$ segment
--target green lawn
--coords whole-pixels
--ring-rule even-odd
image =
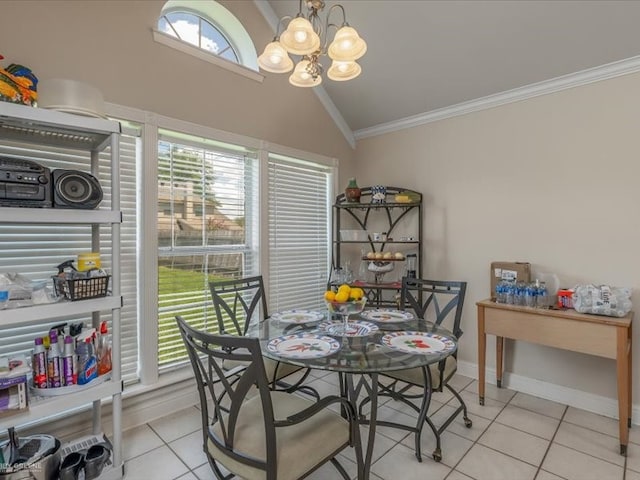
[[[158,271],[159,313],[158,323],[159,335],[159,344],[158,348],[159,364],[163,365],[188,358],[175,321],[175,316],[180,315],[192,325],[198,328],[216,331],[215,315],[210,300],[208,282],[226,278],[221,276],[207,275],[199,271],[159,266]]]

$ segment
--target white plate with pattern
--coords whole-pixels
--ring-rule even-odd
[[[270,340],[267,345],[267,350],[280,356],[291,358],[318,358],[331,355],[340,349],[340,343],[332,337],[321,335],[306,333],[293,334],[280,336]]]
[[[361,317],[367,320],[383,323],[396,323],[409,321],[414,319],[414,316],[411,312],[387,308],[378,308],[374,309],[365,310],[359,314]]]
[[[449,338],[437,334],[425,332],[411,331],[400,331],[384,335],[381,340],[381,344],[393,349],[408,353],[424,354],[452,352],[456,349],[456,343]]]
[[[298,309],[294,310],[289,310],[272,314],[270,318],[275,321],[278,321],[283,324],[303,324],[316,322],[322,320],[325,314],[322,312],[311,310],[303,310]]]

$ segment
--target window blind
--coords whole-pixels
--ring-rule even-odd
[[[258,164],[256,151],[241,147],[160,129],[159,133],[158,152],[158,295],[158,361],[161,371],[187,359],[186,352],[175,322],[175,316],[180,315],[197,328],[216,331],[215,313],[212,308],[208,282],[218,279],[247,276],[258,272]]]
[[[45,282],[51,286],[51,277],[57,273],[56,266],[67,260],[75,260],[78,253],[91,252],[91,225],[39,225],[17,224],[13,225],[0,225],[0,272],[17,272],[33,282]],[[124,221],[121,227],[121,292],[124,298],[124,306],[121,312],[122,338],[122,378],[130,381],[136,379],[137,363],[137,316],[136,257],[136,163],[137,139],[134,128],[131,135],[120,135],[120,146],[121,207]],[[53,169],[68,169],[89,172],[91,163],[89,152],[48,147],[4,141],[0,146],[0,155],[31,160]],[[71,316],[8,330],[9,335],[0,336],[0,355],[11,353],[22,353],[29,354],[33,346],[35,337],[45,335],[51,327],[69,321],[91,323],[91,316]],[[104,193],[102,205],[109,205],[111,193],[110,163],[108,151],[99,155],[98,178]],[[110,254],[110,226],[101,224],[100,231],[101,261],[104,269],[111,271]],[[103,311],[101,319],[108,320],[110,329],[111,315]]]
[[[323,294],[326,289],[330,260],[330,187],[331,171],[328,167],[270,153],[268,163],[269,205],[268,212],[269,244],[269,310],[273,312],[296,308],[324,309]]]

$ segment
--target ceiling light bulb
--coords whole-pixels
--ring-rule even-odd
[[[349,64],[345,62],[339,62],[338,66],[338,70],[341,72],[347,72],[349,68]]]
[[[294,37],[296,42],[301,43],[305,42],[307,38],[307,33],[304,31],[299,30],[294,33]]]
[[[276,54],[272,54],[269,58],[272,64],[277,65],[281,63],[282,61],[282,56]]]
[[[366,53],[367,47],[366,42],[360,37],[355,29],[345,25],[336,32],[333,42],[329,45],[328,52],[329,57],[337,61],[353,61],[359,59]]]
[[[345,40],[343,40],[340,44],[340,49],[345,50],[346,50],[352,47],[353,44],[351,40],[349,39]]]

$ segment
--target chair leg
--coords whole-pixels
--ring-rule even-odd
[[[235,475],[231,473],[225,476],[220,469],[217,464],[217,463],[205,449],[205,453],[207,457],[209,463],[211,467],[216,478],[216,479],[221,480],[229,480],[234,477],[235,477]]]
[[[471,428],[473,424],[472,420],[468,417],[467,408],[466,404],[458,392],[452,387],[448,384],[444,384],[449,390],[458,400],[461,406],[463,414],[463,420],[466,428]]]
[[[349,475],[344,468],[335,457],[330,460],[331,462],[345,480],[350,480],[350,476]]]

